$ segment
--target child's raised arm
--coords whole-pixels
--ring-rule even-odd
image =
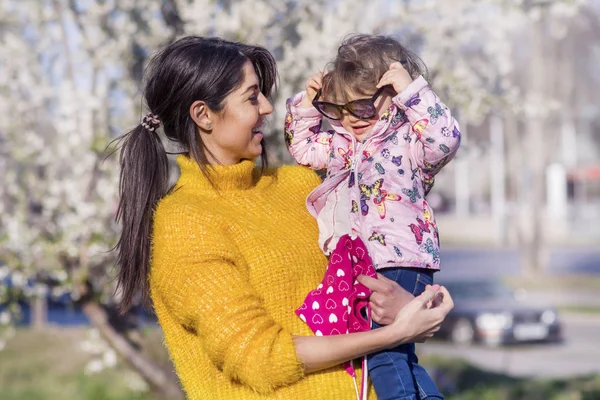
[[[411,126],[411,133],[415,138],[417,154],[415,158],[424,172],[432,176],[441,170],[454,156],[459,148],[461,137],[458,125],[450,111],[433,91],[426,80],[421,75],[413,81],[409,74],[401,63],[395,62],[390,65],[390,69],[384,74],[377,86],[392,85],[398,94],[392,101],[404,112]]]
[[[285,141],[289,151],[298,163],[316,170],[326,169],[331,146],[331,142],[333,135],[333,131],[321,131],[322,120],[322,116],[312,105],[311,101],[315,96],[317,91],[321,88],[322,74],[320,73],[308,79],[306,83],[306,91],[297,94],[287,100],[286,105],[287,110],[284,129],[285,137]]]
[[[447,107],[432,90],[427,82],[423,77],[419,76],[404,90],[394,98],[394,102],[404,111],[411,126],[410,130],[415,139],[416,147],[416,159],[420,166],[427,174],[436,175],[454,157],[460,145],[461,137],[458,124]]]

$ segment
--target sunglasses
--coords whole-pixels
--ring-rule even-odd
[[[321,90],[318,91],[312,103],[315,108],[324,116],[332,120],[341,120],[343,116],[343,111],[345,110],[350,114],[362,120],[368,120],[374,117],[377,112],[374,102],[382,93],[387,86],[384,86],[377,90],[371,98],[361,99],[355,100],[342,105],[318,100],[321,95]]]

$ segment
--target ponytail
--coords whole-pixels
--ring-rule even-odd
[[[218,113],[224,109],[226,97],[243,83],[244,76],[244,65],[250,60],[259,79],[261,92],[268,97],[275,86],[277,78],[276,62],[273,56],[264,48],[226,41],[222,39],[187,36],[168,45],[153,56],[144,72],[144,103],[150,110],[159,115],[149,114],[144,117],[141,124],[121,138],[119,202],[116,219],[123,229],[116,247],[117,252],[118,276],[117,288],[121,293],[120,308],[123,313],[131,306],[133,299],[140,295],[144,301],[148,300],[152,234],[154,210],[158,202],[168,191],[169,175],[167,154],[156,131],[159,126],[170,143],[175,143],[195,160],[210,182],[208,157],[210,153],[203,142],[196,125],[190,116],[190,106],[197,100],[203,100],[213,112]],[[263,172],[267,164],[266,146],[263,140]]]
[[[145,123],[147,116],[144,122],[122,137],[122,145],[120,155],[120,167],[119,202],[116,217],[116,221],[122,225],[122,232],[116,246],[117,254],[117,263],[119,268],[117,290],[121,290],[122,295],[119,306],[121,312],[126,312],[130,307],[135,294],[140,294],[145,304],[148,298],[148,282],[151,248],[151,237],[154,209],[159,200],[168,192],[169,176],[169,166],[166,152],[159,136],[155,131],[156,126]]]

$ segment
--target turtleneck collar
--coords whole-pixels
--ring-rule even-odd
[[[196,161],[184,155],[178,155],[177,162],[180,168],[181,174],[180,178],[178,182],[178,186],[191,186],[196,188],[223,191],[246,190],[254,186],[253,172],[256,164],[253,160],[245,160],[233,165],[212,165],[208,166],[209,181],[200,169]]]

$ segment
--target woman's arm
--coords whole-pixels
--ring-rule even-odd
[[[201,348],[191,354],[205,354],[213,365],[232,381],[246,386],[260,393],[271,393],[278,388],[296,383],[306,374],[296,354],[292,334],[279,324],[264,307],[262,298],[250,283],[244,261],[213,215],[201,204],[179,204],[166,210],[160,206],[155,215],[153,242],[153,262],[150,281],[153,301],[163,304],[173,321],[198,338],[197,342]],[[295,317],[291,311],[290,319]]]
[[[431,303],[439,292],[433,287],[428,287],[425,291],[402,308],[395,321],[391,324],[371,331],[342,335],[313,337],[301,336],[293,337],[297,354],[304,366],[306,373],[309,373],[328,368],[373,352],[395,347],[403,343],[420,342],[433,336],[449,311],[453,308],[453,301],[445,288],[440,288],[442,302],[434,308],[430,308]]]

